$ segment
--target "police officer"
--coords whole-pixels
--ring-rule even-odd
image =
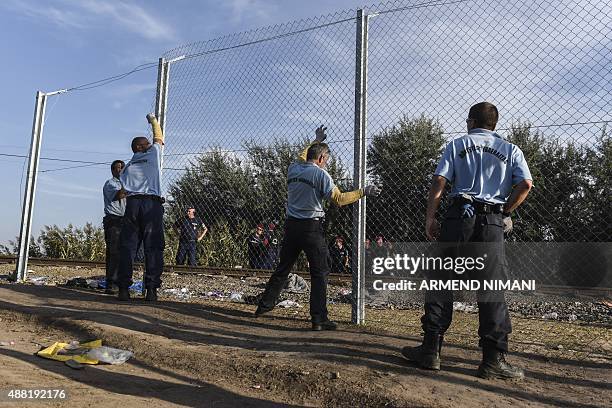
[[[125,166],[124,162],[120,160],[114,160],[111,165],[111,172],[113,177],[107,180],[103,187],[104,209],[105,215],[103,219],[103,223],[106,249],[106,288],[105,293],[109,294],[113,294],[113,285],[117,285],[119,262],[119,250],[121,227],[126,205],[126,191],[124,190],[119,178],[121,172]]]
[[[287,219],[285,225],[285,232],[280,252],[279,263],[267,284],[254,316],[259,316],[273,309],[292,267],[302,250],[306,253],[311,277],[310,310],[313,330],[336,330],[337,324],[329,320],[326,302],[327,292],[327,276],[329,272],[328,250],[322,225],[324,216],[323,200],[330,200],[339,206],[348,205],[365,196],[377,196],[380,191],[376,186],[370,186],[349,192],[341,192],[335,185],[330,175],[325,169],[330,153],[328,145],[322,142],[326,139],[325,128],[322,126],[316,129],[316,139],[303,151],[298,160],[292,163],[288,169],[288,188]]]
[[[157,118],[152,114],[148,114],[147,119],[153,130],[153,144],[145,137],[137,137],[132,140],[131,147],[134,155],[123,171],[120,178],[124,188],[127,192],[126,207],[123,226],[121,233],[119,276],[119,300],[125,301],[130,299],[129,287],[132,283],[133,263],[139,242],[143,242],[145,258],[145,267],[144,286],[146,290],[145,301],[157,301],[157,289],[161,284],[161,276],[163,269],[163,252],[165,244],[163,222],[163,199],[161,195],[161,169],[162,147],[164,143],[164,137]]]
[[[186,216],[178,220],[175,224],[175,229],[178,233],[179,237],[179,244],[175,260],[177,265],[185,265],[186,258],[189,266],[197,266],[197,261],[196,252],[197,242],[201,241],[207,232],[208,230],[206,226],[199,217],[196,217],[195,207],[189,206],[186,211]]]
[[[498,119],[498,110],[492,103],[482,102],[470,107],[467,122],[468,134],[455,139],[448,144],[436,169],[429,194],[426,219],[426,233],[428,240],[451,243],[451,247],[471,245],[481,248],[498,248],[486,259],[487,276],[501,277],[504,273],[503,248],[503,234],[512,228],[510,215],[526,198],[532,186],[531,174],[522,152],[516,145],[510,143],[494,132]],[[520,379],[524,377],[523,370],[508,363],[505,358],[508,348],[508,335],[511,331],[511,324],[507,306],[502,292],[481,292],[478,295],[480,345],[483,350],[483,358],[476,375],[483,378]],[[423,344],[417,347],[405,347],[401,353],[409,360],[418,362],[422,368],[439,370],[443,335],[451,323],[453,308],[452,292],[440,291],[428,291],[425,295],[425,313],[421,320],[424,333]],[[447,181],[453,185],[449,197],[452,201],[440,229],[435,217]]]
[[[260,223],[256,226],[255,230],[248,240],[248,249],[249,267],[253,269],[266,269],[266,262],[268,247],[267,249],[268,242],[264,234],[264,225]]]
[[[350,273],[349,267],[350,263],[349,251],[345,245],[344,247],[344,240],[341,236],[337,236],[333,245],[330,250],[331,273],[340,273],[338,274]]]

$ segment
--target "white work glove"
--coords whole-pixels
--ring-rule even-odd
[[[513,227],[513,223],[511,217],[509,216],[504,216],[503,219],[503,231],[504,233],[508,233],[512,231]]]
[[[151,124],[152,124],[154,119],[156,119],[156,117],[154,113],[149,113],[146,115],[147,121]]]
[[[321,126],[317,128],[315,132],[316,134],[315,142],[320,143],[322,143],[327,137],[326,133],[324,132],[328,129],[322,125]]]
[[[377,186],[373,185],[368,185],[363,189],[365,197],[366,196],[370,196],[375,197],[379,195],[381,191]]]

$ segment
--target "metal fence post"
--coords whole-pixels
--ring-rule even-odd
[[[39,161],[40,157],[40,150],[42,139],[47,94],[41,91],[37,91],[36,100],[29,157],[28,171],[23,203],[19,243],[19,249],[15,279],[18,281],[25,281],[27,274],[29,250],[29,244],[31,232],[33,212]]]
[[[363,9],[359,9],[357,13],[356,26],[356,55],[355,78],[355,103],[354,146],[354,183],[356,189],[365,187],[366,171],[366,139],[367,117],[367,40],[368,18]],[[353,250],[352,265],[353,274],[352,281],[352,291],[353,297],[351,318],[354,324],[364,324],[365,320],[365,254],[366,218],[366,199],[358,201],[353,208],[352,252]]]
[[[160,124],[162,131],[165,135],[166,114],[168,85],[169,69],[169,63],[163,58],[159,58],[158,69],[157,88],[156,95],[155,114]]]

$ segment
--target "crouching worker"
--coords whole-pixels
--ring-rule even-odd
[[[145,137],[137,137],[132,140],[131,147],[134,155],[121,174],[121,181],[127,193],[126,207],[121,235],[120,257],[118,283],[119,289],[119,300],[126,301],[130,299],[129,287],[132,283],[133,267],[133,262],[139,242],[143,242],[145,261],[145,268],[144,285],[146,289],[145,301],[157,301],[157,290],[161,284],[161,276],[163,269],[163,253],[165,245],[163,223],[163,201],[160,184],[162,148],[165,139],[157,118],[152,114],[148,114],[147,119],[152,126],[153,132],[153,144]]]
[[[298,160],[292,163],[288,169],[288,191],[287,216],[279,263],[269,280],[255,313],[256,318],[273,309],[290,272],[301,251],[305,252],[308,260],[311,277],[310,310],[313,330],[336,330],[337,324],[329,320],[327,306],[327,277],[329,273],[328,250],[322,225],[324,217],[323,200],[329,199],[339,206],[351,204],[366,196],[377,196],[381,191],[375,186],[370,186],[349,192],[341,192],[335,185],[330,175],[325,169],[330,156],[330,148],[323,142],[326,138],[325,129],[322,125],[316,131],[316,139],[303,151]]]

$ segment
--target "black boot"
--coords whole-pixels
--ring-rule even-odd
[[[155,302],[158,300],[157,293],[157,289],[155,288],[147,288],[146,292],[145,301]]]
[[[417,362],[421,368],[433,370],[440,370],[440,354],[443,336],[439,334],[425,333],[423,342],[420,346],[414,347],[404,347],[402,350],[402,354],[407,360]]]
[[[114,294],[113,285],[112,281],[108,281],[107,279],[106,284],[106,286],[104,292],[106,294],[112,295]]]
[[[121,288],[120,286],[118,296],[118,300],[123,301],[129,301],[130,299],[130,293],[128,288]]]
[[[263,307],[260,303],[254,313],[254,317],[259,317],[264,314],[269,312],[273,309],[271,308]]]
[[[321,322],[312,322],[312,330],[315,331],[332,330],[336,330],[338,326],[335,322],[328,320]]]
[[[497,379],[520,380],[524,379],[524,372],[521,368],[513,366],[506,361],[505,358],[506,353],[499,350],[493,347],[489,346],[487,347],[483,347],[483,359],[478,369],[477,374],[478,377],[486,379]]]

